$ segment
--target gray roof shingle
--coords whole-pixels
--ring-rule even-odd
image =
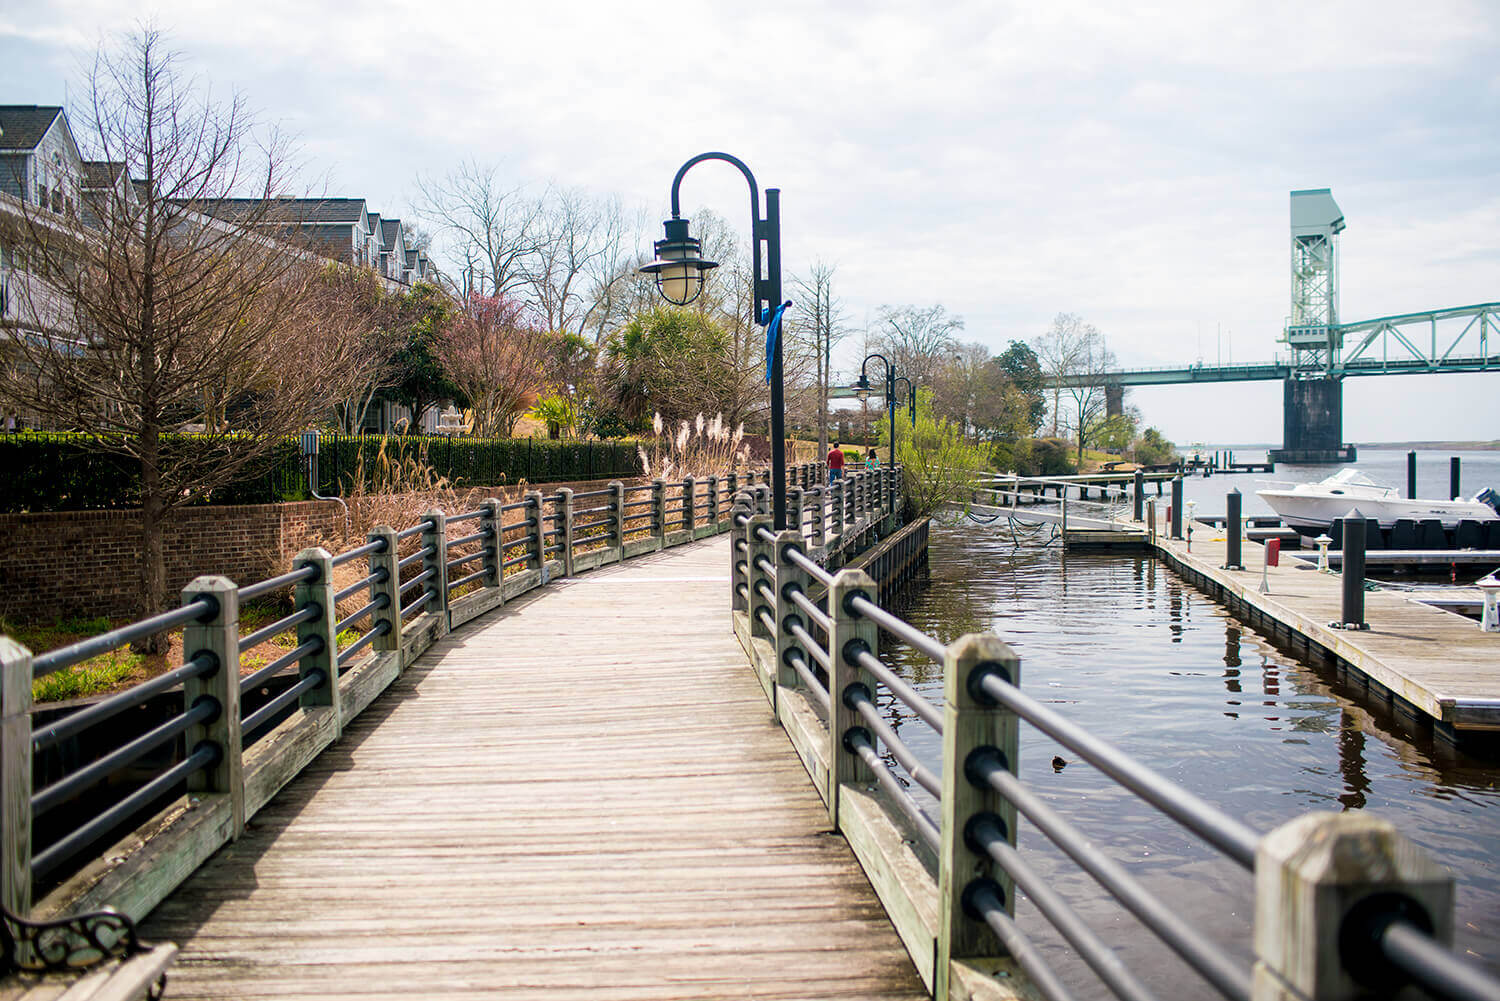
[[[14,105],[0,105],[0,150],[24,151],[34,149],[63,109],[58,106]]]

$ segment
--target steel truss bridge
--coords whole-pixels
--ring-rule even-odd
[[[1338,326],[1331,332],[1350,349],[1324,366],[1312,368],[1281,360],[1233,364],[1206,365],[1201,363],[1185,367],[1124,369],[1101,373],[1082,373],[1050,379],[1047,385],[1062,388],[1100,385],[1137,386],[1254,381],[1365,376],[1434,374],[1500,371],[1500,301],[1481,304],[1382,317]]]

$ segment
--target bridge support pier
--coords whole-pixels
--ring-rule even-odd
[[[1342,444],[1342,379],[1301,379],[1289,378],[1284,381],[1283,426],[1283,447],[1269,450],[1269,461],[1305,464],[1314,464],[1356,461],[1355,446]]]

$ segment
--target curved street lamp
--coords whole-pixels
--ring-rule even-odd
[[[915,387],[908,378],[904,377],[897,377],[893,382],[905,382],[907,386],[907,403],[910,422],[914,429],[916,425],[916,398]]]
[[[689,220],[680,217],[680,185],[688,170],[704,160],[721,160],[735,166],[748,182],[751,200],[753,284],[752,318],[767,329],[767,379],[771,386],[771,430],[774,528],[786,529],[784,397],[780,323],[784,309],[791,304],[782,300],[780,232],[779,227],[779,189],[765,189],[765,214],[761,216],[758,184],[748,167],[736,157],[720,152],[707,152],[694,157],[680,167],[671,185],[671,219],[664,222],[665,238],[654,243],[656,259],[639,270],[653,276],[659,293],[669,302],[685,306],[698,297],[707,272],[719,265],[701,256],[701,242],[690,235]],[[766,268],[762,275],[762,241],[765,245]]]
[[[859,379],[854,388],[862,394],[870,392],[871,388],[866,371],[869,361],[877,358],[883,363],[885,370],[885,402],[890,424],[890,440],[889,467],[895,467],[895,384],[896,380],[892,363],[880,353],[871,353],[864,358]],[[910,391],[911,382],[902,376],[902,380],[907,382]]]

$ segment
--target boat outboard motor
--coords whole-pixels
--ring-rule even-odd
[[[1476,495],[1475,500],[1479,502],[1487,504],[1500,515],[1500,495],[1494,488],[1487,488]]]

